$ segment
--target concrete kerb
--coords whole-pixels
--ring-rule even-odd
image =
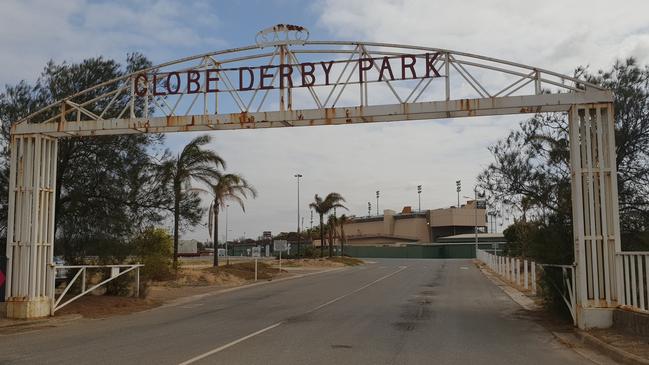
[[[623,350],[611,345],[584,331],[574,328],[573,333],[582,343],[592,348],[601,354],[621,363],[632,365],[649,365],[649,360]],[[540,309],[540,306],[520,291],[501,280],[488,269],[479,263],[476,265],[486,277],[502,290],[515,302],[525,309],[531,311]],[[555,338],[566,345],[571,345],[570,341],[565,335],[550,331]],[[590,358],[583,353],[579,352],[583,356]]]
[[[623,350],[611,345],[584,331],[580,330],[575,330],[575,333],[580,340],[585,344],[594,348],[599,352],[609,357],[614,360],[625,364],[634,365],[649,365],[649,360]]]

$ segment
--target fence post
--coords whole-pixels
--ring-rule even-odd
[[[534,261],[532,261],[531,264],[531,271],[532,291],[535,296],[537,292],[536,270],[536,265]]]
[[[519,259],[515,259],[516,277],[516,285],[519,286],[521,282],[520,277],[520,261]]]
[[[140,269],[138,266],[136,269],[136,298],[139,298],[140,280]]]
[[[524,272],[524,289],[529,289],[528,270],[528,262],[525,258],[525,260],[523,260]]]

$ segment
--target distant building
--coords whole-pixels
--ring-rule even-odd
[[[381,245],[402,246],[414,243],[433,243],[444,237],[473,233],[477,225],[479,232],[486,232],[486,209],[476,209],[476,201],[469,201],[460,208],[454,207],[421,211],[412,211],[411,207],[405,206],[400,214],[386,208],[383,215],[353,218],[349,223],[345,224],[344,229],[348,245],[359,245],[376,246]]]

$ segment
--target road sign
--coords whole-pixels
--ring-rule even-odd
[[[288,247],[288,244],[287,240],[274,240],[273,243],[273,247],[274,251],[286,251]]]
[[[261,257],[261,247],[256,246],[258,247],[252,247],[252,257]]]

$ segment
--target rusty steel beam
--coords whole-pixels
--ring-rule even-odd
[[[126,134],[131,133],[157,133],[266,128],[275,128],[291,126],[306,126],[420,120],[476,116],[485,116],[547,112],[567,112],[573,104],[605,103],[613,101],[613,96],[610,91],[590,90],[578,93],[565,93],[485,98],[367,106],[246,113],[240,113],[140,118],[75,121],[59,121],[55,123],[23,123],[14,125],[12,134],[16,135],[37,133],[55,137]]]

